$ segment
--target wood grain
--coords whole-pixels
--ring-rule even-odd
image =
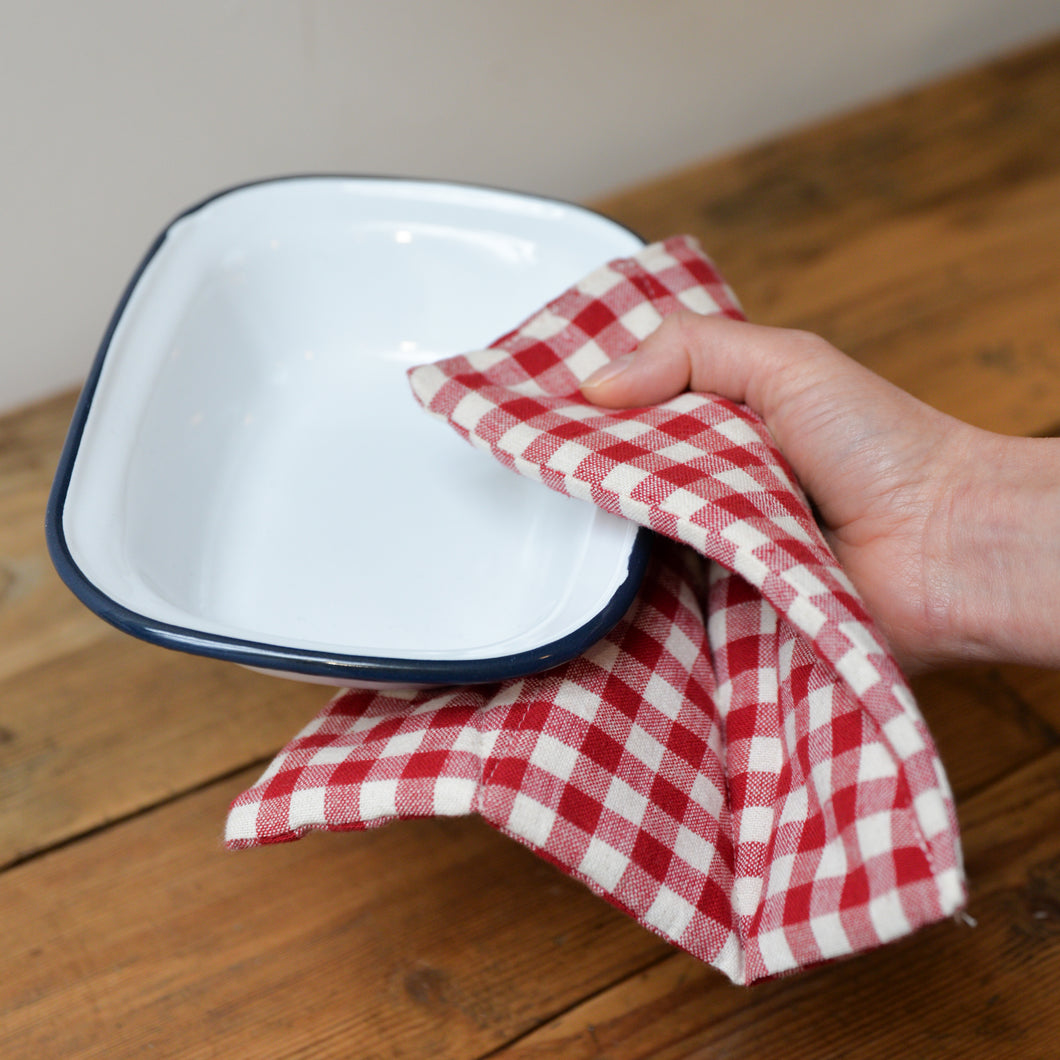
[[[354,836],[313,836],[296,844],[236,855],[220,849],[219,830],[227,802],[253,778],[244,774],[0,875],[0,906],[7,917],[0,994],[0,1055],[7,1057],[411,1057],[478,1056],[667,953],[667,946],[577,884],[476,819],[412,821]]]
[[[921,677],[914,687],[957,792],[977,924],[946,922],[868,955],[745,991],[675,950],[478,820],[430,820],[234,855],[222,851],[219,838],[228,802],[326,701],[328,692],[134,642],[91,616],[61,585],[48,562],[42,531],[44,504],[74,399],[67,394],[0,419],[0,915],[0,1055],[7,1057],[455,1057],[743,1058],[1054,1057],[1060,1054],[1060,1020],[1054,998],[1060,965],[1060,674],[1018,667],[982,667]],[[928,402],[987,428],[1021,434],[1058,433],[1060,414],[1060,48],[1060,39],[928,88],[611,197],[602,208],[650,238],[691,231],[711,251],[757,321],[813,329]]]
[[[911,685],[947,770],[951,784],[958,798],[972,796],[1009,773],[1057,747],[1060,742],[1060,673],[1028,668],[980,666],[920,676]]]
[[[108,628],[97,643],[0,683],[4,735],[0,739],[0,864],[11,862],[166,800],[271,755],[319,710],[328,693],[317,686],[268,678],[219,662],[178,655],[134,641]]]
[[[40,663],[49,663],[69,651],[97,642],[106,628],[79,604],[63,586],[49,563],[44,538],[44,510],[58,456],[74,406],[74,394],[62,396],[0,418],[0,682]]]
[[[1052,752],[962,804],[963,834],[974,890],[969,912],[974,921],[941,923],[873,953],[746,991],[719,984],[718,977],[683,954],[673,956],[601,994],[497,1054],[505,1059],[606,1056],[610,1060],[672,1060],[723,1056],[735,1060],[772,1056],[984,1058],[1055,1058],[1058,1050],[1055,987],[1060,969],[1060,752]]]

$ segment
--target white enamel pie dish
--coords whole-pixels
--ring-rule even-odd
[[[159,645],[228,660],[292,677],[350,686],[425,685],[493,681],[547,669],[582,652],[610,629],[630,605],[643,574],[649,535],[585,503],[565,498],[500,466],[419,409],[405,378],[409,366],[487,345],[592,268],[642,247],[641,239],[604,217],[572,205],[502,191],[436,182],[342,177],[299,177],[248,185],[220,194],[177,217],[154,243],[118,305],[80,398],[49,501],[46,531],[53,560],[64,581],[87,606],[120,629]]]

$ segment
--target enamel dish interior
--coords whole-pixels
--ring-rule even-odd
[[[494,680],[542,669],[578,654],[616,623],[633,598],[643,569],[646,539],[629,523],[512,474],[419,409],[405,378],[408,366],[487,345],[568,285],[608,259],[636,252],[643,243],[627,230],[590,211],[549,200],[445,183],[351,178],[300,178],[256,184],[224,193],[176,219],[153,246],[115,313],[75,416],[49,505],[49,545],[62,578],[90,608],[127,632],[164,645],[332,684],[441,683]]]

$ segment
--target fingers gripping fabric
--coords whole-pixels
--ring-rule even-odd
[[[947,779],[913,698],[853,589],[821,537],[805,498],[760,420],[751,411],[714,396],[686,394],[653,408],[608,412],[585,402],[578,383],[606,361],[630,351],[676,308],[741,317],[735,299],[692,239],[679,236],[596,271],[488,349],[412,370],[411,381],[417,400],[472,442],[520,474],[649,527],[662,535],[636,602],[616,628],[582,656],[545,674],[486,686],[386,693],[350,691],[340,695],[277,757],[261,779],[231,806],[225,840],[234,848],[294,839],[311,829],[363,829],[405,817],[477,813],[660,934],[742,984],[876,946],[959,910],[966,898],[956,821]]]

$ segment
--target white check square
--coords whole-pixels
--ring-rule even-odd
[[[676,939],[682,935],[694,917],[696,910],[694,906],[684,898],[665,886],[661,886],[652,903],[644,915],[645,923],[669,938]]]
[[[830,958],[848,954],[853,950],[838,913],[833,912],[827,914],[811,917],[810,926],[815,939],[823,957]]]
[[[611,780],[604,803],[605,807],[638,827],[642,821],[648,804],[646,797],[637,791],[619,777],[615,776]]]
[[[578,291],[582,294],[595,299],[599,299],[623,281],[623,276],[604,265],[584,278],[577,286]]]
[[[295,828],[313,823],[323,818],[325,810],[326,787],[320,786],[292,792],[288,812],[290,827]]]
[[[546,844],[554,823],[556,815],[554,811],[519,791],[515,796],[507,822],[507,828],[514,833],[537,846],[542,847]]]
[[[359,811],[361,816],[367,820],[396,815],[397,811],[396,798],[398,783],[397,779],[362,781],[359,791]]]
[[[579,759],[578,749],[564,743],[547,733],[542,733],[538,737],[530,757],[532,763],[552,775],[564,781],[569,780]]]
[[[579,872],[606,891],[613,891],[618,885],[629,864],[629,858],[599,838],[595,836],[590,842],[578,866]]]
[[[663,318],[650,302],[641,302],[620,317],[620,323],[639,340],[642,340],[655,331]]]

